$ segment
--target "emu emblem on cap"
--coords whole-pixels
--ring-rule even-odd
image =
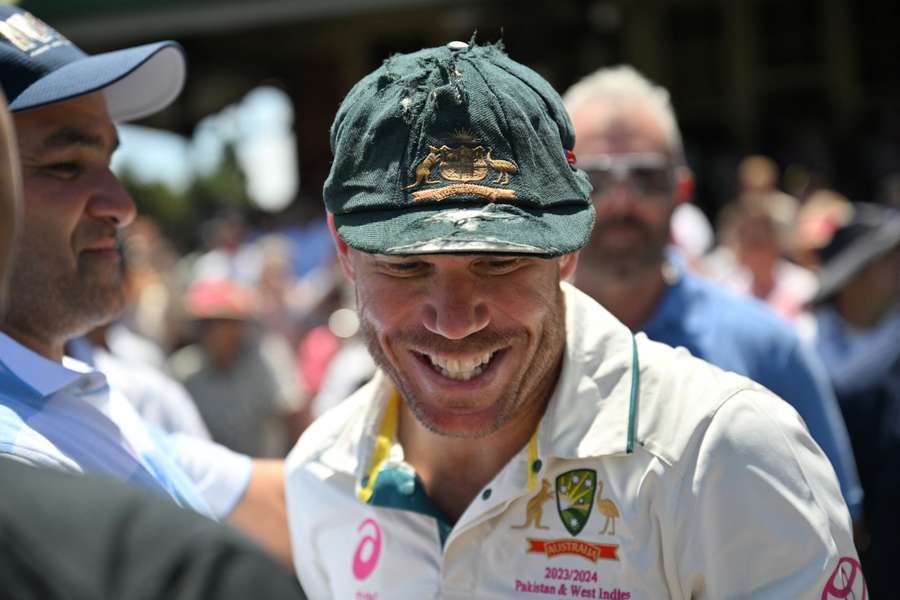
[[[493,159],[493,148],[478,144],[476,138],[467,131],[453,133],[452,140],[459,145],[427,146],[429,152],[417,165],[415,171],[415,181],[403,189],[413,189],[423,185],[441,184],[445,181],[460,182],[436,188],[413,192],[413,201],[430,200],[443,200],[453,196],[466,195],[480,196],[492,201],[515,198],[515,191],[469,183],[485,180],[492,171],[496,176],[490,183],[501,185],[509,185],[510,175],[518,172],[517,164],[509,160]],[[436,166],[440,179],[432,178]]]

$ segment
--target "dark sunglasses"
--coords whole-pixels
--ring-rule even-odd
[[[588,174],[593,188],[593,196],[602,196],[608,193],[618,185],[627,185],[636,196],[655,196],[671,194],[675,188],[675,169],[670,159],[665,155],[654,153],[638,153],[636,154],[608,155],[590,157],[579,159],[579,167]]]

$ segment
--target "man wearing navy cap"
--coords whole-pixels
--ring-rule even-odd
[[[26,466],[0,455],[0,531],[0,598],[55,600],[92,600],[134,598],[169,600],[173,598],[244,599],[252,595],[265,598],[304,598],[294,576],[241,534],[150,493],[138,491],[119,482]],[[0,92],[0,315],[5,308],[7,267],[21,213],[21,193],[19,165],[12,134],[11,120],[3,96]]]
[[[853,544],[850,521],[834,472],[795,411],[771,392],[749,380],[632,333],[594,301],[563,281],[571,276],[595,221],[588,178],[576,165],[572,125],[557,93],[533,71],[509,59],[499,47],[455,43],[392,58],[354,87],[340,107],[330,134],[334,160],[323,194],[344,273],[355,283],[362,333],[379,370],[371,382],[311,425],[288,458],[287,495],[295,566],[304,589],[313,598],[401,599],[542,598],[805,598],[863,597],[865,586]]]
[[[114,121],[142,118],[166,107],[181,92],[186,70],[182,48],[171,41],[89,56],[38,18],[17,8],[3,5],[0,9],[0,81],[13,113],[22,167],[24,198],[23,220],[10,275],[10,296],[6,313],[0,322],[0,453],[28,463],[115,477],[172,498],[179,504],[240,524],[282,556],[286,553],[287,536],[282,530],[281,463],[252,461],[215,444],[184,437],[167,437],[146,427],[126,399],[109,386],[104,375],[63,355],[64,342],[116,317],[124,302],[117,233],[134,219],[135,205],[108,166],[118,142]]]

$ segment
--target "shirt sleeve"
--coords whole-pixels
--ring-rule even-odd
[[[778,382],[778,388],[772,390],[794,407],[808,428],[812,437],[825,453],[836,473],[844,499],[854,520],[861,518],[863,494],[846,426],[834,393],[823,366],[817,356],[797,338],[793,347],[786,356],[781,377]]]
[[[685,476],[678,478],[678,491],[673,497],[671,520],[674,531],[674,557],[681,597],[699,599],[751,598],[758,599],[783,598],[819,600],[824,597],[850,597],[841,594],[848,586],[860,599],[865,585],[852,539],[851,522],[833,471],[820,448],[814,443],[793,408],[763,391],[741,391],[724,403],[695,444],[695,460],[685,460]]]
[[[10,460],[21,464],[30,466],[34,467],[43,466],[48,466],[41,462],[28,459],[22,456],[16,454],[0,451],[0,457],[6,460]]]
[[[251,457],[237,453],[213,441],[182,434],[173,434],[167,437],[173,448],[176,461],[196,487],[216,518],[224,519],[231,513],[240,501],[249,484],[253,469]]]

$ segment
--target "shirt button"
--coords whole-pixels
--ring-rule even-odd
[[[469,47],[468,43],[460,41],[452,41],[447,44],[448,48],[452,50],[463,50]]]
[[[482,499],[484,500],[488,500],[490,498],[492,491],[489,487],[483,491],[482,495]]]
[[[542,462],[540,459],[536,459],[532,464],[531,466],[533,473],[537,473],[541,470],[542,466]]]

